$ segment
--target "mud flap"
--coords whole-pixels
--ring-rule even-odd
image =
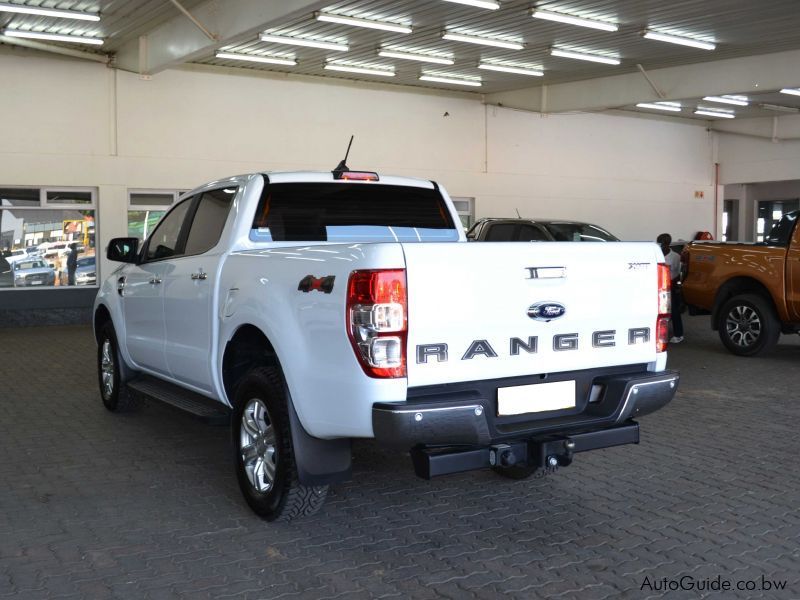
[[[299,419],[293,405],[291,397],[287,395],[292,439],[299,482],[306,486],[320,486],[343,482],[350,479],[352,475],[352,444],[350,439],[346,438],[327,440],[314,437],[307,433]]]

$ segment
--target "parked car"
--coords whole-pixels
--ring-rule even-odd
[[[796,232],[800,211],[794,211],[784,215],[761,243],[747,243],[702,241],[690,243],[683,252],[684,267],[683,296],[691,314],[711,314],[711,327],[718,332],[723,344],[731,353],[742,356],[752,356],[769,351],[777,344],[780,333],[800,333],[800,240]]]
[[[17,287],[42,286],[53,286],[55,283],[55,269],[42,259],[37,258],[16,261],[13,266],[14,276],[14,285]]]
[[[514,219],[486,218],[477,221],[467,233],[467,238],[472,241],[516,241],[520,242],[537,241],[568,241],[601,242],[620,241],[615,236],[597,225],[574,221],[562,220]]]
[[[96,261],[94,256],[82,257],[77,260],[77,268],[75,274],[76,285],[80,286],[85,285],[96,285]]]
[[[422,478],[493,467],[500,475],[521,480],[541,468],[569,465],[579,452],[639,442],[639,427],[634,419],[657,410],[672,400],[680,376],[665,367],[670,304],[668,267],[655,243],[580,245],[468,244],[449,195],[433,181],[336,170],[332,172],[259,173],[213,182],[195,190],[170,209],[138,252],[138,238],[111,239],[107,257],[123,264],[103,283],[93,306],[100,395],[109,411],[130,409],[144,396],[230,423],[238,482],[248,504],[265,519],[290,519],[314,513],[323,503],[329,485],[350,478],[352,439],[367,438],[411,452],[414,469]]]

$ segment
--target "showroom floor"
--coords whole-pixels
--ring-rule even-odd
[[[682,576],[758,583],[758,590],[718,596],[799,598],[800,487],[797,386],[800,340],[787,336],[769,358],[741,359],[728,354],[708,327],[707,316],[688,319],[687,342],[671,351],[670,366],[683,372],[680,392],[669,407],[642,420],[642,444],[579,455],[574,465],[548,477],[516,482],[481,471],[427,482],[414,477],[408,457],[357,443],[352,482],[332,488],[327,504],[316,517],[290,524],[268,524],[255,517],[241,499],[235,480],[226,428],[211,428],[154,404],[132,415],[113,415],[103,409],[96,391],[94,343],[88,327],[0,329],[0,598],[238,598],[454,598],[479,597],[640,598],[665,596],[663,578],[675,582]],[[785,593],[761,592],[762,579],[789,581]],[[708,592],[665,592],[668,598],[699,598]]]

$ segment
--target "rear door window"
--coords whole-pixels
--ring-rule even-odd
[[[233,188],[225,188],[202,193],[188,236],[184,254],[189,255],[203,254],[218,244],[231,207],[233,199],[237,190]]]
[[[517,237],[518,241],[524,242],[537,241],[549,241],[549,237],[544,231],[537,227],[530,225],[521,225]]]
[[[361,183],[320,182],[316,183],[290,183],[270,184],[266,186],[257,210],[250,236],[251,240],[258,242],[285,241],[334,242],[407,242],[458,241],[458,232],[442,195],[435,189],[407,186]]]

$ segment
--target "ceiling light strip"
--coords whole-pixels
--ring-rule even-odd
[[[39,16],[62,18],[96,22],[100,21],[100,15],[76,11],[12,4],[4,2],[0,2],[0,12],[4,12],[22,14],[27,14]]]
[[[534,9],[531,14],[531,17],[541,19],[568,24],[601,30],[615,33],[618,29],[618,25],[611,22],[585,18],[558,12],[538,9]]]
[[[724,112],[719,110],[712,109],[708,109],[703,107],[698,107],[694,112],[694,114],[714,117],[725,118],[735,118],[735,113],[728,111]]]
[[[613,58],[601,55],[566,50],[555,48],[551,49],[551,56],[575,59],[612,65],[619,65],[621,61],[617,58]]]
[[[407,34],[412,33],[412,27],[387,21],[360,18],[321,12],[318,12],[314,14],[317,21],[328,22],[366,28],[375,29]]]
[[[290,66],[294,66],[297,64],[296,60],[292,59],[274,56],[255,55],[225,52],[216,52],[216,58],[221,59],[235,60],[258,63],[273,64]]]
[[[458,33],[447,32],[442,35],[442,39],[453,41],[458,41],[480,45],[516,50],[520,50],[525,47],[522,43],[506,41],[495,38],[491,38],[480,36],[462,34]]]
[[[104,39],[88,37],[68,35],[64,34],[55,34],[29,31],[10,29],[6,29],[1,33],[6,36],[12,37],[32,39],[86,44],[95,45],[103,45]]]
[[[414,53],[410,52],[382,49],[378,53],[379,57],[392,58],[417,61],[427,63],[447,65],[454,65],[454,60],[448,57]]]
[[[703,100],[712,102],[735,105],[738,106],[748,106],[749,102],[748,98],[743,96],[709,96],[703,97]]]
[[[635,107],[642,108],[651,109],[674,112],[680,112],[681,108],[679,104],[673,103],[637,103]]]
[[[650,30],[646,30],[643,35],[644,38],[659,41],[681,45],[693,47],[706,50],[714,50],[717,44],[696,39],[657,32]]]
[[[780,90],[780,93],[791,95],[793,95],[800,96],[800,89],[790,88],[784,88]]]
[[[329,42],[307,38],[303,38],[262,33],[260,36],[260,40],[265,42],[300,46],[347,52],[350,46],[344,43]]]
[[[327,63],[323,68],[327,70],[371,75],[392,77],[396,74],[393,69],[380,69],[333,63]]]
[[[480,87],[482,84],[480,80],[473,80],[453,78],[424,74],[419,77],[419,81],[433,82],[456,85],[476,87]]]
[[[545,74],[541,68],[515,66],[513,65],[507,65],[492,63],[480,63],[477,68],[481,69],[516,74],[541,77]]]
[[[800,108],[791,107],[766,103],[761,103],[756,106],[763,109],[780,112],[792,113],[796,113],[800,112]]]
[[[500,4],[498,2],[486,0],[443,0],[448,2],[471,6],[475,7],[488,9],[492,10],[496,10],[500,8]]]

